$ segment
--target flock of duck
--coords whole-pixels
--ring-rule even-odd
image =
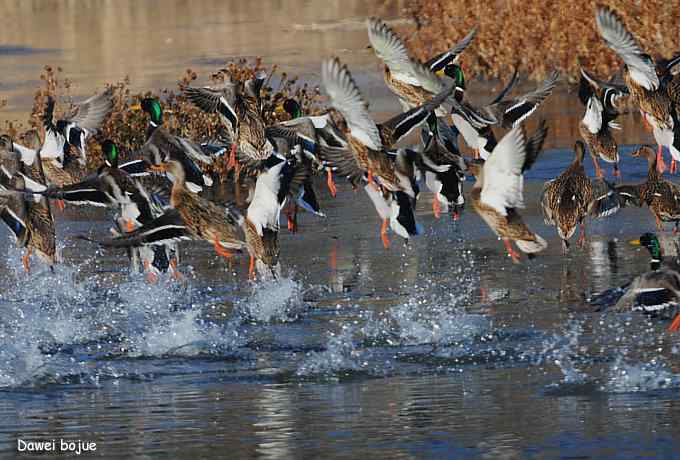
[[[131,110],[143,110],[149,117],[146,142],[131,161],[120,163],[118,147],[108,139],[101,143],[105,162],[95,173],[86,173],[87,144],[112,109],[111,89],[77,104],[70,115],[55,120],[55,102],[50,97],[44,112],[44,135],[32,129],[18,142],[7,136],[0,138],[0,216],[26,252],[22,262],[28,272],[33,252],[52,268],[56,261],[55,227],[50,204],[110,207],[114,212],[111,237],[85,238],[107,247],[126,248],[134,270],[144,273],[152,283],[162,271],[179,278],[177,242],[190,239],[207,241],[224,258],[246,249],[250,256],[250,275],[276,276],[280,269],[278,237],[280,213],[287,204],[288,228],[295,231],[298,207],[323,217],[314,188],[313,176],[324,172],[331,196],[336,194],[334,175],[344,177],[356,188],[363,188],[373,203],[382,223],[380,234],[385,247],[389,247],[388,230],[408,239],[422,232],[413,212],[422,182],[433,194],[432,210],[437,217],[446,212],[457,218],[465,202],[462,185],[467,174],[476,178],[468,197],[472,207],[503,242],[514,263],[521,259],[513,244],[530,258],[547,248],[547,242],[526,225],[519,212],[523,207],[523,174],[538,159],[548,130],[544,120],[528,135],[523,122],[549,97],[560,75],[554,71],[534,91],[510,97],[518,72],[488,105],[475,106],[465,99],[466,83],[458,57],[474,41],[475,29],[451,49],[423,63],[413,59],[399,36],[383,21],[373,17],[366,22],[371,47],[384,64],[384,81],[403,106],[403,113],[377,124],[349,69],[336,58],[324,61],[321,68],[322,83],[332,108],[322,115],[306,117],[295,99],[288,99],[277,108],[288,113],[291,120],[267,125],[259,96],[267,75],[259,73],[245,82],[231,78],[218,86],[185,88],[185,97],[205,112],[217,114],[225,136],[206,144],[173,135],[163,125],[163,109],[158,99],[145,98]],[[546,183],[540,200],[546,223],[556,226],[565,253],[576,228],[580,226],[579,246],[585,241],[585,219],[606,217],[625,205],[649,206],[660,230],[665,222],[680,222],[680,188],[664,178],[663,146],[672,153],[671,173],[680,159],[680,78],[672,71],[680,58],[654,61],[640,46],[614,11],[602,8],[595,13],[599,34],[624,62],[623,80],[602,81],[583,69],[578,94],[585,107],[573,162],[560,176]],[[613,164],[613,176],[620,176],[618,148],[613,136],[621,98],[629,96],[652,131],[659,147],[656,153],[644,145],[633,154],[648,160],[648,179],[642,184],[614,184],[606,181],[598,160]],[[220,155],[229,155],[228,168],[250,190],[247,208],[213,202],[202,193],[213,181],[208,169]],[[658,239],[652,234],[641,240],[654,256],[654,276],[646,274],[630,286],[635,292],[663,292],[665,304],[680,297],[680,273],[669,261],[661,271]],[[583,167],[586,149],[594,162],[597,178],[590,180]],[[418,144],[406,149],[396,145],[417,129],[420,136]],[[464,158],[458,148],[459,134],[475,154]],[[499,140],[494,127],[507,130]],[[671,326],[680,329],[680,314]]]

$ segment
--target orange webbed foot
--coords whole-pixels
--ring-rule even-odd
[[[382,223],[380,233],[384,248],[387,249],[390,247],[390,241],[387,235],[387,230],[389,222],[389,220],[388,219],[384,219]]]
[[[671,332],[677,332],[679,329],[680,331],[680,314],[678,314],[669,326],[668,329]]]
[[[434,196],[432,203],[433,213],[435,218],[439,219],[441,215],[441,204],[438,199]]]
[[[329,167],[327,170],[327,185],[331,196],[335,198],[337,193],[337,189],[335,184],[334,182],[332,170]]]

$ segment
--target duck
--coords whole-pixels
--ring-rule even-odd
[[[581,78],[579,84],[579,99],[587,109],[579,125],[579,133],[588,146],[594,160],[594,164],[597,177],[602,178],[604,175],[597,159],[613,164],[613,173],[614,177],[620,177],[618,145],[612,134],[612,129],[621,129],[616,120],[619,114],[616,102],[628,94],[628,89],[624,86],[601,82],[589,74],[585,69],[581,68]]]
[[[585,242],[586,237],[585,218],[589,215],[600,217],[613,214],[621,207],[616,198],[614,188],[603,180],[594,185],[586,174],[583,162],[585,155],[585,144],[581,141],[576,141],[574,149],[574,159],[570,166],[556,178],[545,183],[541,194],[540,203],[546,225],[554,225],[562,242],[562,250],[565,255],[569,249],[569,240],[575,232],[577,225],[580,229],[577,244],[581,248]],[[592,155],[593,163],[597,160]]]
[[[403,113],[379,125],[375,123],[368,112],[368,106],[346,66],[341,64],[338,57],[324,61],[322,65],[322,80],[324,87],[330,98],[330,103],[342,116],[343,122],[339,127],[347,142],[348,148],[322,149],[321,156],[338,172],[346,176],[354,186],[364,180],[372,187],[380,187],[394,194],[400,213],[412,215],[413,205],[418,193],[413,166],[413,153],[402,150],[392,154],[387,151],[419,125],[445,100],[450,97],[453,87],[449,86],[423,105]],[[387,220],[382,219],[381,235],[384,245],[388,247],[386,236]],[[417,234],[417,225],[407,225],[406,229],[411,237]],[[433,164],[433,168],[443,171],[448,168],[437,168]]]
[[[30,272],[31,255],[35,253],[54,273],[54,266],[58,261],[56,246],[56,236],[54,220],[49,202],[43,196],[28,196],[18,191],[30,187],[36,190],[44,189],[45,178],[39,153],[40,147],[40,139],[37,130],[30,130],[23,136],[27,148],[38,152],[35,156],[31,155],[26,158],[22,149],[17,149],[9,136],[4,135],[0,137],[0,148],[2,152],[0,170],[0,216],[12,232],[16,240],[17,245],[26,249],[26,253],[22,258],[23,267],[26,273]],[[31,159],[33,163],[25,164],[25,159]]]
[[[112,239],[95,241],[106,247],[128,247],[192,239],[210,242],[219,256],[229,258],[233,256],[233,251],[241,251],[245,246],[245,242],[239,238],[239,233],[244,221],[242,214],[232,205],[221,206],[195,193],[186,187],[186,177],[182,163],[176,160],[171,160],[150,167],[155,171],[171,173],[173,180],[170,201],[171,207],[160,216],[132,231]]]
[[[596,10],[596,22],[599,33],[606,43],[625,63],[623,78],[633,101],[639,108],[644,122],[651,126],[658,147],[657,154],[658,158],[657,165],[662,173],[665,168],[663,160],[662,147],[666,146],[669,150],[673,159],[672,168],[677,169],[676,163],[680,158],[680,126],[677,119],[676,107],[680,99],[680,81],[674,84],[675,78],[669,75],[670,66],[662,70],[661,78],[657,71],[658,65],[651,56],[642,49],[632,33],[628,31],[620,17],[609,8],[601,7]]]
[[[637,239],[629,242],[633,245],[645,247],[649,252],[651,257],[650,264],[650,270],[641,274],[627,285],[620,288],[625,291],[613,307],[613,311],[639,311],[665,317],[674,318],[667,329],[672,332],[677,332],[680,328],[680,265],[676,257],[665,256],[659,238],[654,233],[645,233]]]
[[[626,188],[625,192],[629,195],[629,201],[639,205],[647,205],[654,216],[656,221],[656,226],[659,231],[663,231],[663,222],[674,222],[675,224],[673,231],[674,234],[678,232],[678,225],[680,221],[680,186],[670,181],[664,179],[657,168],[657,156],[649,146],[641,146],[631,154],[635,158],[646,158],[648,162],[648,171],[647,180],[640,184],[626,184]]]
[[[490,103],[480,107],[475,106],[464,100],[454,106],[451,116],[453,123],[460,132],[465,142],[474,152],[474,157],[486,159],[497,144],[497,140],[492,128],[498,126],[507,129],[514,127],[521,123],[537,110],[540,105],[549,97],[556,86],[559,78],[559,72],[555,71],[551,72],[538,88],[522,95],[510,98],[505,98],[514,85],[517,77],[517,69],[507,85]]]
[[[136,163],[132,163],[125,169],[130,173],[132,166],[143,173],[149,170],[149,165],[157,165],[172,160],[182,163],[185,176],[185,183],[187,188],[194,193],[199,193],[213,185],[213,181],[208,171],[209,166],[213,164],[214,157],[222,154],[224,150],[207,151],[198,144],[188,139],[170,134],[163,126],[163,110],[159,100],[154,98],[143,98],[139,104],[134,104],[130,107],[132,111],[144,111],[149,117],[149,124],[147,128],[147,139],[136,155],[138,159]]]
[[[265,129],[270,137],[278,138],[282,137],[302,146],[304,154],[309,157],[314,165],[319,169],[325,169],[327,176],[326,184],[332,197],[336,197],[337,189],[334,181],[332,168],[323,166],[318,154],[321,144],[332,148],[347,149],[347,143],[336,125],[330,112],[314,116],[305,116],[300,105],[295,99],[287,98],[275,108],[277,113],[286,112],[291,119],[282,121]]]
[[[468,172],[476,177],[476,181],[470,193],[470,200],[473,208],[498,237],[502,239],[508,254],[514,263],[520,263],[520,254],[513,249],[511,242],[514,241],[518,248],[531,258],[547,248],[547,242],[539,235],[530,230],[523,220],[518,210],[524,207],[523,192],[523,172],[533,164],[541,150],[547,131],[546,129],[540,129],[528,140],[523,129],[523,125],[519,125],[507,132],[491,153],[487,160],[474,159],[468,162]]]
[[[247,209],[244,227],[245,238],[250,258],[249,267],[249,277],[254,278],[256,273],[265,278],[275,278],[280,276],[279,254],[280,250],[278,239],[280,214],[286,202],[295,174],[296,167],[294,159],[287,159],[278,154],[274,153],[268,159],[261,163],[261,170],[257,177],[252,199]]]
[[[419,162],[418,168],[428,189],[433,193],[432,208],[434,217],[438,219],[442,213],[451,213],[452,219],[457,220],[465,203],[462,186],[465,179],[466,167],[465,162],[458,148],[458,132],[455,126],[449,126],[443,117],[428,118],[427,126],[421,129],[421,137],[423,144],[421,158],[426,158],[435,165],[448,167],[447,171],[438,171],[430,167],[423,161]],[[429,126],[434,121],[437,126]]]
[[[367,20],[368,35],[370,43],[378,58],[384,62],[383,71],[384,81],[390,89],[399,99],[404,111],[410,110],[424,104],[434,96],[445,90],[448,85],[431,68],[438,68],[437,64],[432,63],[429,68],[411,57],[404,43],[384,21],[376,17],[372,17]],[[445,101],[435,111],[438,116],[448,116],[452,104],[456,102],[452,96]],[[443,59],[448,61],[448,56]]]
[[[43,116],[43,123],[45,130],[45,137],[41,152],[43,158],[57,158],[63,167],[65,162],[65,154],[69,154],[67,150],[72,146],[76,151],[81,168],[86,165],[87,157],[86,147],[88,138],[97,131],[113,108],[113,88],[109,87],[104,91],[89,98],[75,105],[69,115],[56,120],[54,116],[55,102],[54,97],[48,96],[45,110]]]
[[[251,160],[260,161],[268,159],[275,149],[265,132],[266,124],[263,117],[260,96],[260,90],[266,78],[265,72],[259,72],[245,82],[238,81],[228,74],[228,80],[217,86],[195,87],[185,87],[184,94],[188,100],[207,113],[217,113],[231,140],[231,147],[228,165],[228,169],[237,168],[237,151],[246,158]]]

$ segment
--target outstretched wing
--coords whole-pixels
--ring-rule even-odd
[[[106,117],[113,107],[113,88],[108,88],[103,92],[93,96],[82,102],[76,105],[73,111],[65,120],[76,125],[80,128],[90,131],[95,131],[100,127]]]
[[[524,208],[523,195],[523,183],[522,170],[526,157],[526,141],[522,130],[519,126],[514,128],[505,135],[494,149],[483,167],[484,181],[481,194],[481,201],[495,209],[500,214],[506,216],[508,208]]]
[[[148,223],[143,225],[132,232],[126,233],[117,237],[98,240],[80,235],[78,238],[94,242],[105,247],[132,247],[145,245],[160,244],[183,240],[188,240],[192,238],[179,213],[176,209],[169,209],[162,215]]]
[[[460,54],[470,45],[477,33],[477,29],[475,26],[468,34],[449,50],[439,54],[426,62],[425,65],[430,71],[435,72],[442,69],[451,63],[455,62]]]
[[[218,86],[208,87],[189,87],[185,88],[184,93],[188,99],[202,110],[208,113],[218,113],[228,120],[235,130],[238,122],[237,115],[234,108],[237,91],[236,83],[230,81]]]
[[[325,61],[322,65],[322,80],[327,93],[330,97],[332,106],[342,114],[350,129],[351,135],[373,150],[382,150],[382,144],[378,128],[368,112],[368,107],[350,73],[345,65],[341,65],[337,58]]]
[[[607,8],[599,8],[596,14],[596,22],[600,34],[607,44],[625,63],[628,68],[630,76],[635,82],[648,90],[656,90],[659,86],[659,80],[653,60],[648,54],[644,53],[632,34],[626,29],[622,21],[614,12]]]

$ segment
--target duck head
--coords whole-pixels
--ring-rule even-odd
[[[141,102],[130,107],[134,111],[142,110],[150,116],[150,122],[151,126],[156,127],[163,125],[163,113],[162,108],[160,103],[157,99],[153,98],[144,98]]]
[[[464,96],[465,88],[466,90],[464,73],[462,69],[458,64],[454,63],[450,63],[444,67],[443,72],[444,74],[454,80],[455,84],[454,95],[455,99],[459,102],[461,102]]]
[[[119,154],[118,149],[115,143],[108,139],[103,142],[102,146],[102,150],[104,157],[106,166],[113,168],[117,168],[119,163]]]
[[[647,232],[641,235],[639,239],[630,241],[630,244],[634,246],[641,246],[646,248],[649,252],[652,258],[650,263],[652,270],[658,269],[660,265],[662,257],[661,245],[659,239],[655,234]]]

